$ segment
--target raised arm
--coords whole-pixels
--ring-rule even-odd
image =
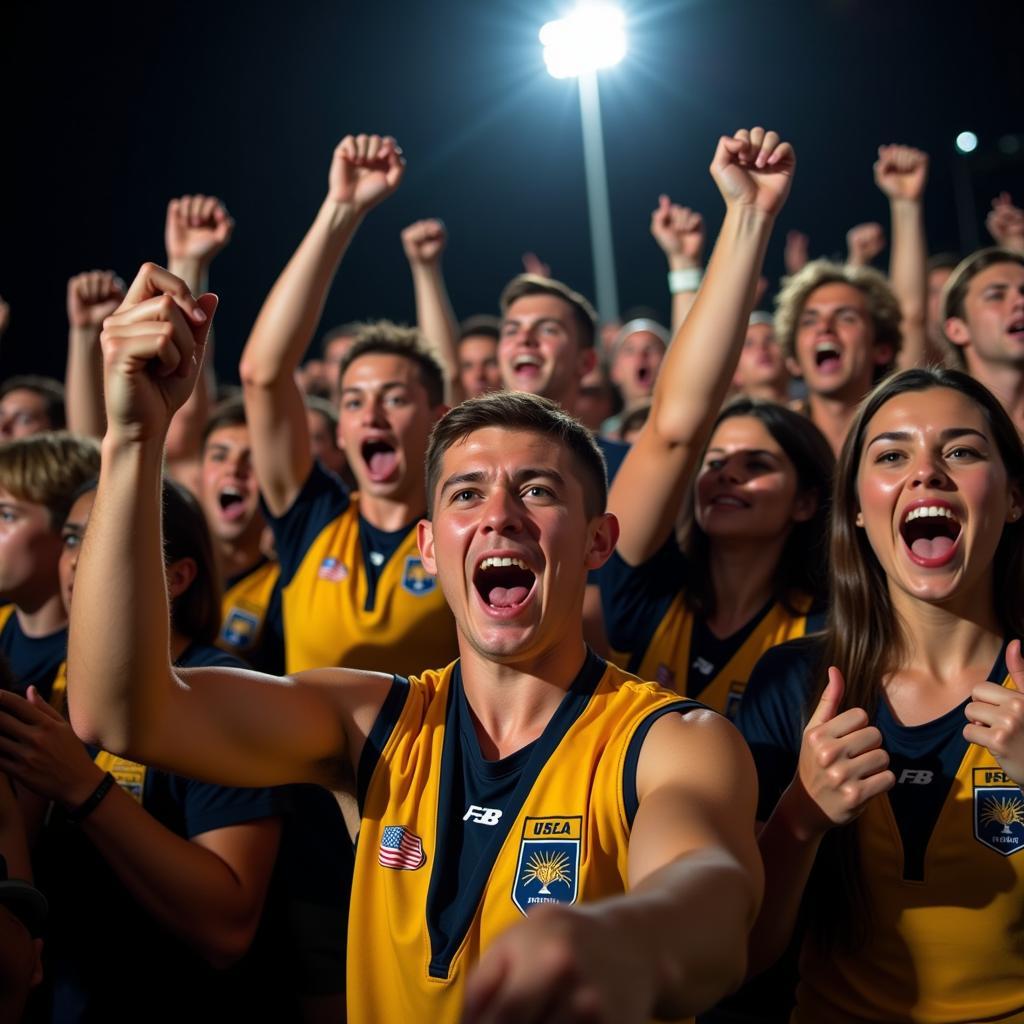
[[[652,236],[665,255],[669,269],[669,283],[672,300],[671,328],[674,334],[682,324],[694,302],[702,277],[705,236],[703,221],[699,213],[672,203],[668,195],[660,195],[658,206],[651,215],[650,231]]]
[[[346,136],[333,151],[327,195],[303,240],[268,295],[245,346],[239,367],[256,472],[266,504],[273,515],[281,515],[291,506],[310,473],[312,462],[305,405],[294,376],[321,318],[326,298],[345,250],[367,212],[397,189],[405,168],[400,148],[390,136]]]
[[[215,257],[229,244],[235,225],[223,203],[215,197],[202,195],[186,195],[169,201],[165,222],[165,244],[169,271],[184,281],[194,295],[208,291],[209,268]],[[203,432],[215,399],[214,339],[211,331],[206,347],[205,360],[197,387],[172,420],[166,444],[167,466],[172,475],[193,490],[201,452]]]
[[[847,233],[847,264],[851,266],[868,266],[884,250],[886,243],[885,233],[881,225],[876,222],[869,222],[855,225]]]
[[[184,774],[232,785],[257,785],[306,780],[330,784],[329,766],[362,748],[351,729],[370,727],[346,713],[374,715],[373,703],[389,678],[338,671],[280,680],[232,669],[174,671],[169,660],[168,601],[164,581],[160,502],[162,449],[168,424],[195,384],[204,344],[218,300],[211,294],[195,299],[182,282],[154,264],[145,264],[118,311],[105,322],[103,338],[107,426],[97,498],[78,562],[70,624],[68,697],[72,721],[79,736],[117,754]]]
[[[650,417],[617,474],[609,498],[609,509],[618,516],[621,527],[618,552],[629,564],[640,564],[654,554],[672,531],[684,492],[690,481],[714,419],[727,392],[741,352],[770,233],[788,193],[795,164],[794,150],[775,133],[756,128],[720,139],[710,170],[726,202],[726,215],[697,299],[670,347],[659,373]],[[637,502],[636,495],[643,493],[646,500]]]
[[[67,427],[74,433],[99,439],[105,431],[105,415],[103,405],[102,362],[100,335],[104,319],[114,312],[124,297],[124,284],[113,271],[93,271],[79,274],[69,279],[67,289],[67,309],[69,324],[68,350],[65,382]]]
[[[459,371],[458,354],[458,325],[448,296],[441,265],[441,257],[447,243],[447,232],[442,220],[431,219],[416,222],[402,231],[401,238],[404,251],[410,265],[414,288],[418,327],[433,347],[445,371],[448,404],[455,406],[465,399]]]
[[[634,1024],[652,1019],[678,1019],[704,1011],[740,984],[744,975],[746,935],[760,904],[763,880],[753,829],[756,786],[753,763],[740,737],[726,721],[709,712],[693,712],[685,718],[669,715],[655,723],[643,745],[637,771],[639,805],[630,834],[627,893],[583,906],[543,908],[498,938],[486,952],[467,990],[467,1017],[477,1024],[523,1019],[606,1020]],[[566,1016],[542,1014],[556,1002]]]
[[[923,365],[932,359],[942,361],[944,353],[930,350],[927,334],[927,248],[923,208],[923,199],[928,173],[928,157],[926,153],[908,146],[891,145],[879,147],[879,160],[873,165],[876,183],[890,201],[892,242],[890,265],[890,282],[901,308],[902,345],[897,361],[899,369],[909,369]]]

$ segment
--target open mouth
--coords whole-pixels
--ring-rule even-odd
[[[1013,320],[1007,327],[1007,333],[1016,340],[1020,341],[1024,341],[1024,318]]]
[[[715,496],[711,501],[710,505],[717,507],[736,508],[740,509],[749,508],[749,504],[736,496],[728,494],[723,494]]]
[[[536,580],[536,574],[522,560],[514,557],[491,556],[482,560],[474,573],[473,583],[483,602],[492,609],[512,609],[524,604],[532,590]]]
[[[233,519],[238,518],[244,511],[244,504],[245,496],[239,488],[232,486],[225,486],[218,494],[218,502],[221,512],[226,518]]]
[[[826,341],[818,344],[815,348],[814,353],[815,363],[818,369],[830,370],[838,368],[841,359],[842,353],[841,349],[835,343]]]
[[[920,505],[911,508],[905,515],[900,528],[900,533],[914,561],[924,566],[936,566],[944,564],[951,558],[962,530],[961,523],[951,508],[944,505]]]
[[[398,455],[395,446],[384,440],[369,440],[363,442],[360,449],[362,458],[368,470],[371,479],[375,482],[385,481],[396,472],[398,464]]]
[[[539,357],[527,354],[523,354],[516,357],[513,363],[513,370],[517,373],[525,373],[532,374],[538,371],[542,367],[543,363]]]

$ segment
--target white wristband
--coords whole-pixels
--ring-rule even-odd
[[[695,292],[699,289],[703,276],[703,270],[698,267],[691,268],[670,270],[668,274],[668,287],[671,295],[687,292]]]

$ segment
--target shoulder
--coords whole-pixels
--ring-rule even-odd
[[[605,437],[597,433],[595,440],[605,459],[609,483],[611,482],[621,466],[630,448],[628,444]]]

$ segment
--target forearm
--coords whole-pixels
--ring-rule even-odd
[[[698,292],[697,287],[691,290],[679,291],[673,291],[671,301],[671,331],[674,337],[678,332],[693,306]],[[669,271],[680,270],[692,270],[699,273],[701,269],[701,262],[683,255],[674,253],[668,255],[668,263]]]
[[[896,200],[891,203],[891,247],[890,282],[901,307],[903,339],[899,360],[900,367],[904,369],[920,366],[927,361],[926,340],[927,290],[927,247],[922,202],[908,200]]]
[[[699,448],[727,392],[729,383],[739,358],[774,218],[749,207],[729,207],[700,290],[686,319],[668,351],[658,379],[651,418],[655,430],[664,443]]]
[[[444,368],[449,403],[454,405],[462,400],[457,351],[458,341],[458,326],[447,291],[439,259],[431,263],[411,263],[411,269],[414,287],[418,328],[433,347]]]
[[[108,435],[103,442],[102,467],[97,494],[76,575],[70,627],[68,666],[68,697],[72,721],[80,737],[120,754],[130,750],[137,760],[145,761],[147,733],[160,721],[162,698],[174,683],[169,656],[169,617],[161,539],[161,485],[162,439],[128,440]]]
[[[299,364],[320,320],[329,289],[343,254],[361,219],[351,206],[329,201],[324,202],[308,232],[271,290],[261,309],[243,352],[240,368],[243,385],[269,387],[278,381],[291,378]]]
[[[158,924],[180,938],[215,967],[226,967],[245,953],[255,932],[264,901],[266,878],[261,886],[246,885],[223,859],[214,852],[167,829],[118,786],[114,786],[94,812],[83,823],[81,828],[141,908]],[[258,838],[271,846],[268,859],[272,864],[280,833],[279,819],[265,819],[266,832]]]
[[[69,333],[65,384],[66,390],[66,416],[68,429],[76,434],[100,439],[104,434],[106,423],[103,401],[103,375],[99,328],[76,326],[70,326]]]
[[[646,877],[633,891],[605,905],[623,947],[641,951],[639,962],[648,965],[652,976],[647,980],[654,993],[653,1013],[660,1019],[675,1019],[703,1012],[739,986],[744,976],[747,932],[757,910],[758,890],[746,869],[724,851],[705,850],[685,855]]]
[[[822,834],[811,832],[799,823],[796,805],[803,795],[795,779],[758,835],[758,844],[764,864],[766,877],[765,896],[761,911],[750,934],[748,976],[759,973],[775,963],[788,946],[794,930],[804,892],[820,846]]]
[[[26,830],[20,806],[9,779],[6,774],[0,772],[0,855],[6,859],[8,876],[15,879],[32,880],[32,872],[26,836]]]

